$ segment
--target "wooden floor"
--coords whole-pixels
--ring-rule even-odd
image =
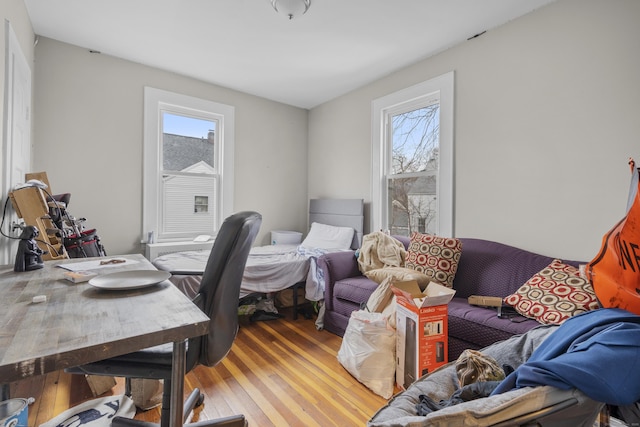
[[[341,338],[326,331],[317,331],[313,320],[300,317],[294,322],[289,312],[283,310],[284,319],[255,322],[242,325],[235,343],[227,358],[214,368],[198,366],[186,376],[185,395],[197,386],[205,395],[204,405],[195,411],[193,421],[204,420],[241,413],[245,415],[250,426],[266,427],[271,426],[362,426],[386,401],[355,380],[338,362],[336,356],[341,344]],[[34,397],[35,401],[29,408],[29,426],[37,426],[64,411],[93,397],[84,377],[57,372],[11,384],[12,397]],[[144,412],[138,412],[135,418],[148,421],[159,421],[158,408]],[[124,393],[123,381],[118,378],[118,385],[104,395]]]

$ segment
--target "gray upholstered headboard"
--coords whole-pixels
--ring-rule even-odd
[[[309,208],[309,226],[314,222],[336,226],[355,228],[354,239],[351,247],[355,249],[359,248],[361,244],[363,235],[364,217],[363,199],[310,199]]]

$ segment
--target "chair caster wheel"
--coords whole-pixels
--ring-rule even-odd
[[[204,399],[205,397],[203,393],[200,393],[197,400],[195,404],[195,407],[199,407],[204,403]]]

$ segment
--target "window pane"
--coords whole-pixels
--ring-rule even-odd
[[[208,197],[206,196],[195,196],[194,207],[194,212],[197,213],[203,212],[204,213],[208,212]]]
[[[162,181],[163,198],[162,233],[165,234],[190,232],[196,234],[211,234],[217,219],[215,217],[216,207],[210,204],[217,199],[217,177],[176,175],[164,174]],[[194,200],[196,203],[205,201],[204,210],[198,210],[198,206],[194,207]],[[198,205],[201,209],[204,205]]]
[[[412,231],[435,234],[437,230],[437,182],[439,143],[439,104],[433,104],[394,115],[391,118],[392,131],[391,166],[392,171],[388,181],[388,225],[392,234],[409,236]],[[413,174],[410,177],[397,176],[401,174]]]
[[[396,174],[427,171],[436,171],[438,167],[439,129],[439,104],[433,104],[428,106],[392,116],[392,152],[391,173]]]
[[[414,230],[422,233],[437,234],[437,180],[435,175],[408,178],[396,178],[388,180],[389,207],[389,227],[391,234],[409,236]]]
[[[216,235],[223,218],[232,214],[233,202],[234,107],[208,100],[148,87],[144,87],[144,108],[143,205],[142,236],[153,231],[157,242],[188,241],[201,234]],[[228,175],[228,179],[223,178],[223,172]]]
[[[162,126],[163,132],[162,145],[163,167],[164,171],[184,171],[202,173],[213,173],[215,169],[214,157],[215,141],[215,122],[198,118],[162,112],[163,121]]]
[[[422,230],[443,236],[453,236],[453,127],[454,105],[454,72],[449,72],[374,100],[372,104],[373,123],[372,136],[372,201],[370,209],[372,229],[394,229],[395,233],[408,235],[409,231]],[[433,181],[433,190],[428,193],[408,185],[419,178]],[[437,205],[436,210],[428,215],[424,205],[430,199],[429,205]],[[417,221],[412,220],[414,216],[418,217]]]

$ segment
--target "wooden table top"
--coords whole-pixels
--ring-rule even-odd
[[[168,281],[140,289],[115,291],[95,288],[87,282],[76,284],[63,278],[66,270],[57,266],[62,263],[82,262],[86,259],[69,259],[46,261],[44,269],[17,273],[13,271],[13,265],[0,266],[0,383],[7,383],[24,378],[132,352],[140,349],[202,335],[208,331],[209,318],[184,295]],[[154,270],[154,266],[141,255],[106,256],[138,262],[132,264],[114,265],[99,270],[99,274],[130,270]],[[47,301],[42,303],[32,303],[33,296],[46,295]]]

